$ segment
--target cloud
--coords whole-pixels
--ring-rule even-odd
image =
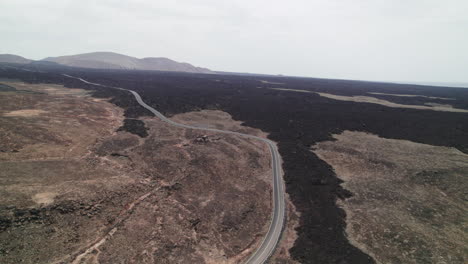
[[[0,4],[2,11],[0,18],[0,32],[3,38],[0,52],[17,54],[37,59],[44,57],[93,51],[109,50],[139,57],[152,56],[164,56],[219,70],[299,75],[336,78],[386,80],[437,81],[468,81],[464,70],[468,67],[468,37],[466,33],[468,26],[468,2],[459,0],[436,1],[432,0],[293,0],[289,1],[243,0],[234,1],[196,0],[174,1],[162,0],[102,1],[42,0],[22,1],[2,0]]]

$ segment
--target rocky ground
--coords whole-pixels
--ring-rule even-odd
[[[339,201],[340,206],[347,212],[347,235],[352,243],[370,255],[379,263],[467,263],[468,237],[466,231],[467,218],[466,191],[468,187],[466,177],[468,170],[468,155],[453,148],[439,147],[402,140],[385,139],[368,133],[346,131],[342,134],[334,135],[335,141],[327,141],[317,144],[313,147],[316,154],[332,166],[339,178],[344,180],[344,187],[352,192],[353,196],[346,200]]]
[[[120,131],[130,131],[140,137],[151,138],[149,125],[140,120],[148,115],[148,111],[140,106],[126,93],[87,84],[75,79],[64,77],[62,73],[80,77],[93,82],[135,90],[144,98],[146,103],[170,117],[175,117],[180,113],[198,112],[203,109],[228,113],[235,120],[243,121],[243,125],[267,132],[269,139],[277,143],[282,160],[286,190],[292,203],[288,203],[288,220],[281,244],[273,260],[282,263],[292,260],[301,263],[374,263],[382,261],[376,254],[355,241],[350,235],[349,222],[343,203],[357,197],[335,172],[330,164],[311,151],[311,147],[321,142],[335,141],[334,135],[339,135],[346,131],[356,131],[376,135],[385,139],[401,140],[433,146],[453,148],[468,154],[468,90],[445,87],[431,87],[415,85],[340,80],[269,76],[257,76],[213,75],[132,71],[97,71],[59,67],[38,66],[25,70],[18,70],[0,65],[0,77],[20,79],[32,83],[51,83],[62,84],[67,87],[85,89],[93,92],[93,96],[104,98],[112,97],[111,102],[125,109],[124,115],[126,119]],[[211,137],[199,133],[197,142],[203,142]],[[110,158],[126,158],[119,153],[113,153]],[[454,253],[464,249],[464,245],[453,247]],[[390,210],[396,210],[390,202],[380,207],[388,206]],[[446,215],[447,222],[452,221],[452,216]],[[458,178],[449,178],[456,185]],[[430,199],[427,205],[436,205]],[[413,218],[400,218],[411,222]],[[379,237],[377,229],[373,236]],[[398,184],[391,187],[398,190]],[[391,251],[382,250],[383,254]]]
[[[85,90],[64,88],[57,85],[34,85],[15,82],[3,82],[0,99],[0,195],[0,257],[3,263],[114,263],[118,262],[139,263],[237,263],[246,258],[258,244],[268,227],[271,212],[270,187],[270,156],[266,145],[256,141],[234,136],[173,127],[154,118],[126,119],[124,124],[123,110],[102,99],[93,98]],[[193,124],[197,123],[265,136],[261,131],[240,126],[240,122],[233,122],[228,114],[217,110],[175,115],[174,120]],[[136,133],[127,132],[137,126]]]

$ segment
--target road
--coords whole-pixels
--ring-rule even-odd
[[[108,86],[87,81],[81,78],[63,74],[64,76],[76,79],[88,84],[98,86],[122,90],[130,92],[141,106],[148,110],[163,121],[177,127],[200,130],[233,135],[249,138],[261,141],[267,144],[269,148],[271,156],[272,175],[273,185],[273,211],[269,229],[261,244],[246,261],[247,264],[258,264],[265,263],[273,253],[280,239],[285,219],[285,196],[284,183],[282,179],[282,173],[280,163],[280,156],[275,143],[267,139],[255,136],[232,131],[221,130],[212,128],[205,128],[178,123],[171,120],[166,117],[161,113],[144,102],[139,94],[135,91],[118,87]]]

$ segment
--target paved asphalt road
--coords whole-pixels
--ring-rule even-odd
[[[282,179],[280,163],[280,157],[275,143],[267,139],[259,137],[241,133],[210,128],[204,128],[177,123],[167,118],[161,113],[145,103],[137,92],[123,88],[108,86],[87,81],[81,78],[75,77],[68,75],[62,74],[67,77],[77,79],[85,83],[98,86],[122,90],[132,93],[139,104],[154,114],[163,121],[175,126],[185,128],[201,130],[234,135],[244,137],[255,139],[264,142],[269,146],[272,162],[271,162],[273,177],[273,211],[272,218],[269,229],[261,244],[253,253],[246,262],[249,264],[256,264],[265,263],[273,253],[280,239],[285,219],[285,198],[284,183]]]

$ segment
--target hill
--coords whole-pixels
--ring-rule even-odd
[[[49,57],[42,60],[45,61],[54,62],[63,65],[75,67],[102,69],[123,69],[146,70],[169,71],[203,73],[214,73],[208,69],[194,66],[188,63],[183,63],[174,61],[167,58],[155,57],[151,57],[139,59],[134,57],[111,52],[94,52],[92,53],[88,53],[75,55],[54,57]]]
[[[23,64],[27,64],[33,61],[20,56],[11,54],[0,54],[0,63],[12,63]]]

